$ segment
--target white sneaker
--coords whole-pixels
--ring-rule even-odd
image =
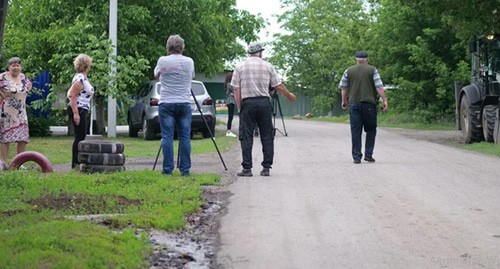
[[[238,136],[230,131],[227,131],[226,136],[231,137],[236,137]]]

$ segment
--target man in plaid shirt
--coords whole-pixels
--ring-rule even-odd
[[[256,126],[259,128],[263,154],[264,159],[261,164],[263,168],[260,175],[265,176],[269,176],[271,167],[273,163],[274,151],[274,128],[272,122],[272,101],[269,89],[273,88],[292,102],[296,101],[296,96],[288,91],[278,77],[277,73],[273,65],[267,62],[262,59],[262,53],[264,49],[260,43],[254,42],[249,45],[247,50],[249,57],[238,65],[233,73],[231,84],[234,88],[234,94],[239,112],[239,136],[242,152],[242,171],[236,174],[237,176],[252,177],[252,159],[253,133]]]

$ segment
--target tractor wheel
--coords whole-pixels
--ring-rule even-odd
[[[483,133],[485,141],[489,142],[493,142],[494,138],[493,139],[495,124],[497,107],[494,105],[485,105],[482,111],[482,125]]]
[[[53,170],[52,166],[50,162],[45,156],[38,152],[32,151],[26,151],[21,153],[20,153],[15,156],[9,166],[9,170],[18,170],[20,166],[27,162],[32,161],[38,164],[43,173],[49,173],[53,171]]]
[[[473,110],[472,110],[470,106],[470,102],[466,95],[463,95],[461,99],[460,106],[460,122],[462,134],[464,139],[465,143],[470,143],[480,141],[482,137],[482,130],[478,127],[479,121]]]

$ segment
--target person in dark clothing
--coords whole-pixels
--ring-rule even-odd
[[[228,114],[227,129],[226,136],[231,137],[236,137],[236,135],[231,131],[234,114],[235,111],[236,101],[234,97],[234,87],[230,84],[232,79],[233,72],[231,71],[227,73],[224,83],[224,87],[226,91],[226,105],[228,109]]]
[[[263,60],[262,55],[263,48],[260,43],[254,42],[249,45],[248,50],[249,57],[237,66],[233,73],[233,77],[231,83],[234,87],[235,98],[239,111],[239,138],[241,146],[243,159],[242,164],[243,169],[236,176],[252,176],[252,152],[255,126],[259,128],[263,154],[264,159],[262,163],[263,169],[260,174],[263,176],[269,176],[271,167],[273,163],[274,151],[274,128],[272,122],[272,110],[271,97],[269,91],[269,86],[273,87],[290,101],[296,101],[295,95],[289,92],[279,79],[276,71],[273,65]]]
[[[345,109],[349,108],[352,146],[352,156],[355,164],[359,164],[363,156],[361,152],[362,142],[362,134],[363,128],[366,133],[365,144],[365,151],[364,160],[368,162],[375,162],[373,155],[376,134],[377,122],[377,103],[379,95],[383,102],[382,110],[385,112],[388,107],[387,100],[385,96],[383,84],[379,74],[377,68],[368,64],[368,54],[363,51],[358,51],[355,56],[357,64],[352,66],[345,70],[339,85],[342,92],[342,108]]]

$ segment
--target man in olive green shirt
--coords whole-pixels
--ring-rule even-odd
[[[350,67],[344,72],[339,85],[342,91],[342,108],[345,109],[349,108],[352,146],[352,156],[355,164],[359,164],[363,156],[361,152],[362,142],[362,130],[364,129],[366,133],[365,146],[365,153],[364,160],[368,162],[374,162],[373,153],[375,142],[377,123],[377,108],[378,94],[383,101],[383,106],[382,110],[385,112],[388,106],[384,91],[383,84],[380,78],[378,71],[375,67],[368,64],[368,54],[363,51],[358,51],[355,56],[357,64]]]

